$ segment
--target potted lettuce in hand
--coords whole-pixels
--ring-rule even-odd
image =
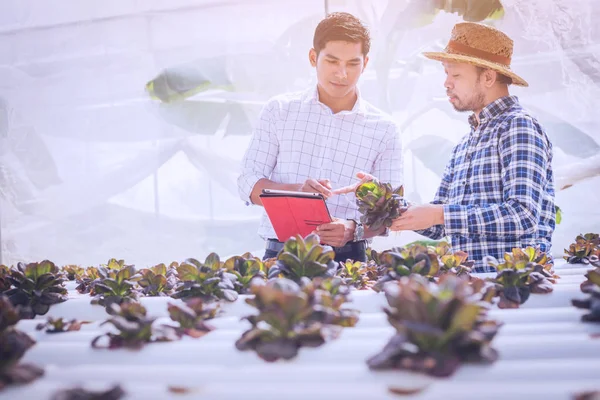
[[[356,200],[359,210],[362,215],[360,221],[366,226],[373,230],[378,230],[383,226],[390,227],[394,219],[398,218],[407,208],[407,204],[403,198],[404,194],[403,186],[393,189],[389,183],[380,183],[374,180],[363,183],[358,186],[355,192]]]

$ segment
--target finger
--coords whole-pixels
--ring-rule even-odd
[[[317,232],[321,233],[325,232],[329,232],[337,230],[336,225],[332,224],[323,224],[317,227]]]
[[[361,171],[356,174],[356,177],[360,179],[365,182],[370,181],[376,181],[378,180],[374,175]]]
[[[330,197],[332,194],[331,190],[330,190],[317,181],[314,181],[313,186],[312,186],[317,192],[322,194],[327,197]]]
[[[356,177],[360,179],[359,181],[353,184],[336,189],[331,192],[334,194],[342,194],[351,193],[355,192],[358,187],[364,183],[371,181],[376,181],[377,179],[376,177],[370,174],[361,171],[356,174]]]
[[[335,189],[331,192],[334,194],[341,194],[354,193],[358,187],[367,181],[362,179],[361,180],[353,184],[336,189]]]
[[[319,183],[325,187],[329,189],[331,189],[332,188],[331,183],[329,179],[321,179],[323,180],[318,180]]]
[[[316,180],[312,179],[308,179],[305,183],[310,191],[323,194],[326,198],[331,196],[331,191]]]
[[[341,242],[342,238],[342,237],[337,236],[333,235],[334,236],[326,235],[322,235],[324,236],[320,236],[320,238],[321,242],[331,244],[329,245],[333,245]]]
[[[346,186],[336,189],[332,190],[332,194],[337,195],[341,194],[345,194],[355,192],[355,191],[358,186],[357,184],[353,184],[353,185]]]

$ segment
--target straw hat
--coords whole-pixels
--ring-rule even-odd
[[[440,61],[461,62],[491,69],[512,79],[513,84],[526,87],[529,84],[522,78],[510,70],[510,66],[513,50],[513,41],[504,33],[496,29],[486,25],[471,22],[457,23],[453,28],[450,40],[444,52],[427,52],[423,53],[424,56],[431,59]]]

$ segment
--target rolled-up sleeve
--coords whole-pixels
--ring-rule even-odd
[[[261,111],[258,122],[253,131],[251,140],[242,160],[241,167],[241,172],[237,181],[239,194],[241,199],[248,204],[251,204],[250,196],[254,187],[259,180],[265,178],[270,178],[272,172],[276,165],[279,148],[279,144],[277,139],[275,118],[277,102],[271,101]]]

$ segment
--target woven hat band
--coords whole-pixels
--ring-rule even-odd
[[[474,57],[506,66],[510,66],[511,60],[509,57],[505,57],[501,55],[494,54],[483,50],[477,49],[456,41],[450,40],[447,46],[447,50],[448,50],[465,55]]]

